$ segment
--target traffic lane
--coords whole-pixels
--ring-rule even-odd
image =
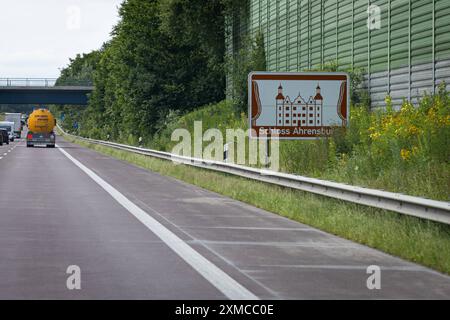
[[[172,251],[163,242],[132,216],[84,173],[65,157],[58,149],[27,148],[22,141],[15,150],[8,155],[8,161],[0,160],[0,299],[224,299],[223,295]],[[81,267],[81,290],[68,290],[66,286],[68,275],[66,271],[71,264]]]
[[[398,298],[425,299],[429,298],[446,299],[450,298],[450,278],[437,272],[307,226],[171,178],[162,176],[84,148],[74,150],[73,155],[180,237],[185,239],[198,251],[260,297],[269,299],[334,298]],[[380,266],[384,280],[382,290],[368,290],[367,285],[367,267],[373,265]],[[72,147],[72,143],[59,143],[63,147]]]
[[[10,142],[10,144],[9,145],[5,143],[1,146],[0,147],[0,160],[3,160],[5,157],[5,161],[7,161],[6,159],[9,154],[14,151],[14,150],[17,146],[17,144]]]

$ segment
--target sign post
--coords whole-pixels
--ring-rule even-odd
[[[305,140],[318,139],[331,136],[335,128],[348,126],[350,103],[349,89],[350,85],[348,73],[286,73],[252,72],[249,76],[249,110],[250,138],[265,139],[272,135],[277,135],[280,139]]]

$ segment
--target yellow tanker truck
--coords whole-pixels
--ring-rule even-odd
[[[53,130],[56,125],[56,120],[49,110],[41,108],[33,111],[30,115],[28,119],[27,147],[33,147],[36,145],[43,145],[49,148],[55,148],[55,135]]]

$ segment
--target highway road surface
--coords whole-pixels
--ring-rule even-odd
[[[23,141],[0,147],[0,299],[324,299],[450,299],[450,277],[431,270],[245,204],[176,180],[156,174],[65,141],[58,137],[58,149],[26,148]],[[381,267],[380,289],[369,289],[367,268],[372,265]],[[81,287],[72,287],[77,282]]]

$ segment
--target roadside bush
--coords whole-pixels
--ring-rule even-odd
[[[280,141],[280,171],[380,189],[443,200],[449,200],[450,178],[450,97],[443,84],[436,95],[425,95],[416,106],[405,100],[400,109],[395,111],[388,96],[385,110],[371,111],[367,104],[354,103],[351,107],[350,126],[345,130],[336,130],[333,136],[327,139],[310,141]],[[203,121],[203,132],[210,128],[220,129],[224,135],[227,128],[234,129],[238,128],[247,129],[247,117],[245,113],[238,113],[232,101],[223,101],[217,104],[209,105],[182,116],[176,116],[155,134],[150,144],[153,148],[170,151],[175,144],[170,139],[172,131],[177,128],[185,128],[193,134],[194,121]]]
[[[445,89],[445,84],[441,84],[437,95],[425,95],[416,106],[405,100],[399,111],[394,111],[390,97],[386,97],[386,111],[369,112],[368,108],[353,108],[351,115],[351,125],[345,138],[346,142],[352,149],[348,152],[340,153],[336,152],[336,165],[328,171],[325,175],[342,181],[367,185],[373,187],[419,195],[445,200],[449,200],[450,180],[450,103],[449,94]],[[332,137],[335,142],[340,138]]]
[[[246,114],[242,112],[240,114],[236,109],[232,101],[225,100],[218,103],[204,106],[182,116],[177,115],[172,117],[166,124],[157,131],[149,145],[154,148],[165,151],[170,151],[176,143],[171,141],[171,134],[176,129],[187,129],[193,137],[194,131],[194,121],[202,121],[203,132],[210,128],[215,128],[220,130],[225,138],[226,129],[246,129],[247,125]]]

